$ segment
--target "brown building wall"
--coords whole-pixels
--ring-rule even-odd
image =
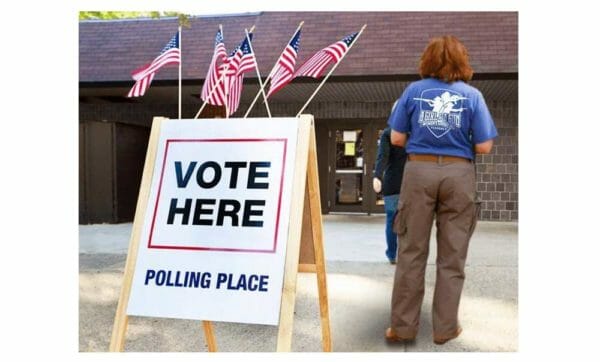
[[[101,183],[106,196],[113,198],[104,201],[114,204],[98,206],[80,198],[80,222],[92,222],[101,222],[96,218],[107,213],[113,216],[101,221],[108,222],[132,221],[135,203],[151,121],[154,116],[177,117],[177,106],[172,104],[146,104],[112,103],[96,104],[80,103],[80,120],[116,122],[120,124],[116,136],[115,157],[115,165],[109,167],[95,163],[80,161],[82,176],[93,172],[108,176],[114,171],[116,180],[111,181],[113,190],[103,188],[109,187],[108,181]],[[479,197],[482,202],[481,220],[511,221],[518,220],[518,104],[514,102],[487,101],[499,133],[493,151],[490,155],[478,155],[477,160],[477,189]],[[316,120],[321,184],[322,193],[328,188],[324,185],[327,154],[323,147],[323,125],[330,119],[342,120],[363,119],[371,119],[374,125],[385,123],[392,105],[390,102],[324,102],[311,104],[305,112],[313,114]],[[295,114],[303,104],[293,103],[271,104],[271,110],[274,116],[287,116]],[[99,141],[88,130],[80,144],[80,154],[87,155],[86,160],[93,155],[94,149],[90,143]],[[200,105],[191,104],[183,106],[183,118],[193,118]],[[82,187],[85,195],[95,195],[94,184],[89,182]],[[252,117],[266,116],[266,112],[259,107],[251,113]],[[242,104],[236,115],[245,113],[247,104]],[[89,215],[96,215],[91,219],[82,217],[82,210]],[[119,182],[124,177],[136,182]],[[119,206],[119,198],[125,203]],[[327,209],[326,205],[322,205],[324,213]],[[100,207],[106,210],[93,210]],[[322,195],[322,201],[327,199]]]
[[[115,211],[114,186],[115,177],[114,156],[114,133],[115,123],[109,122],[86,122],[79,124],[80,134],[79,144],[80,150],[80,157],[79,161],[80,169],[80,199],[79,222],[83,224],[87,223],[118,222]]]
[[[491,155],[477,155],[477,192],[482,203],[481,220],[498,220],[503,221],[518,220],[518,108],[516,102],[488,102],[490,109],[500,136],[496,139]]]
[[[149,134],[149,128],[109,121],[105,122],[93,121],[88,121],[79,123],[79,184],[79,224],[110,222],[114,223],[132,221],[135,211]]]

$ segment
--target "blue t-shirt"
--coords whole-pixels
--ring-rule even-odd
[[[408,86],[398,101],[389,118],[388,123],[394,131],[410,134],[405,148],[408,154],[427,154],[457,156],[470,159],[474,159],[473,145],[497,137],[497,131],[482,94],[475,88],[461,81],[447,83],[434,78],[427,78],[412,83]]]

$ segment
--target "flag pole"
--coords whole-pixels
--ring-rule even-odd
[[[181,38],[182,32],[182,28],[183,27],[179,26],[178,31],[178,35],[179,39],[178,40],[180,53],[179,70],[178,94],[178,112],[179,120],[181,120],[182,110],[182,43]]]
[[[223,72],[223,74],[220,80],[215,87],[222,81],[224,84],[224,102],[226,117],[224,118],[228,119],[229,117],[229,109],[228,104],[229,106],[229,100],[228,96],[229,92],[229,87],[230,83],[226,82],[227,73],[231,63],[229,59],[227,59],[227,63],[226,67]]]
[[[246,38],[248,42],[250,49],[251,53],[255,54],[254,55],[256,72],[257,74],[260,87],[260,90],[262,93],[269,118],[272,118],[268,102],[264,91],[264,87],[261,78],[257,61],[256,54],[253,49],[250,37],[247,29],[245,29]],[[246,118],[246,116],[243,117]]]
[[[208,101],[221,82],[223,81],[229,67],[229,63],[228,63],[225,68],[222,75],[217,82],[213,87],[209,93],[209,94],[199,110],[193,119],[197,119],[200,115],[202,111],[205,107]],[[222,35],[223,37],[223,31],[222,24],[219,24],[219,28]],[[225,107],[227,107],[227,99],[225,99]]]
[[[316,94],[324,84],[329,77],[334,71],[337,67],[342,61],[343,59],[349,52],[352,47],[356,42],[368,24],[364,24],[360,31],[355,38],[348,48],[348,50],[344,53],[340,59],[333,67],[326,76],[321,83],[313,93],[311,96],[300,110],[296,116],[297,117],[299,117],[302,112],[305,109]]]
[[[229,84],[225,82],[227,75],[228,70],[230,66],[230,62],[228,58],[228,62],[226,67],[221,78],[221,80],[224,84],[224,92],[225,90],[224,97],[224,103],[226,115],[226,117],[224,118],[228,119],[229,117],[229,109],[228,104],[229,106],[229,100],[228,96],[229,92]],[[218,82],[217,85],[219,84]]]
[[[229,67],[230,67],[230,62],[228,61],[226,68],[225,68],[222,76],[220,81],[222,81],[225,85],[224,88],[225,92],[224,103],[226,114],[226,118],[229,118],[229,106],[228,91],[229,89],[228,84],[225,84],[225,81]],[[222,27],[221,23],[219,27]],[[219,84],[218,82],[217,85]]]
[[[247,118],[247,117],[255,104],[261,93],[262,92],[264,92],[264,88],[273,75],[275,69],[279,60],[283,54],[287,46],[292,40],[296,33],[300,30],[304,23],[304,21],[301,21],[295,32],[293,33],[291,38],[290,39],[286,44],[280,56],[272,68],[269,74],[265,80],[264,84],[259,91],[254,98],[254,99],[243,118]]]

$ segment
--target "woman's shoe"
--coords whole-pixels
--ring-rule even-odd
[[[444,344],[450,340],[451,340],[457,337],[461,334],[462,330],[462,328],[460,327],[458,327],[454,334],[452,336],[444,338],[436,338],[434,335],[434,343],[440,345]]]
[[[385,337],[388,342],[410,342],[415,340],[415,337],[409,338],[399,337],[391,327],[387,329],[385,333]]]

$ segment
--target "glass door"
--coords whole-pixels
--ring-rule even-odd
[[[334,199],[332,211],[360,212],[364,212],[365,202],[365,178],[367,169],[365,159],[365,132],[364,128],[353,128],[337,128],[333,130],[332,135],[335,149],[334,175]]]
[[[354,120],[352,121],[330,121],[328,126],[329,140],[328,162],[327,201],[328,211],[332,212],[367,213],[384,213],[382,194],[376,194],[372,188],[372,184],[379,140],[385,124],[380,121],[362,120]]]

